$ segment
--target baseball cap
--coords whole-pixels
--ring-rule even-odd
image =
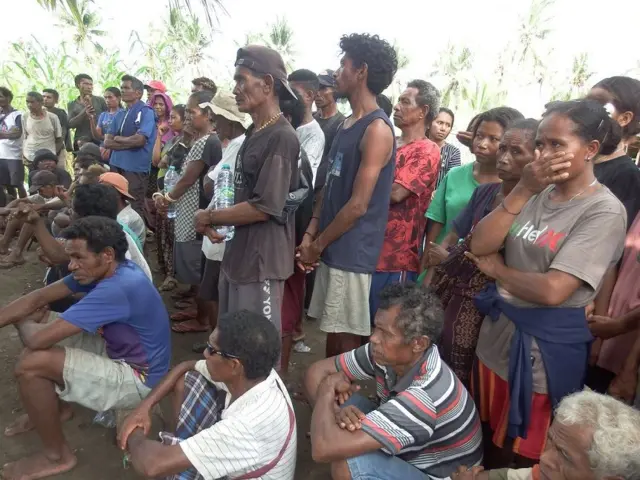
[[[129,184],[127,179],[123,176],[117,173],[113,172],[108,172],[100,175],[99,179],[99,183],[105,184],[109,185],[113,187],[120,193],[126,197],[133,200],[136,199],[128,192]]]
[[[58,159],[57,155],[49,149],[39,149],[34,153],[33,162],[34,168],[37,168],[38,163],[44,160],[52,160],[57,163]]]
[[[235,66],[242,66],[260,74],[270,75],[276,80],[280,81],[292,98],[298,98],[291,88],[287,79],[286,69],[281,55],[276,51],[270,48],[259,45],[250,45],[238,49],[236,59]]]
[[[96,144],[89,142],[91,143],[85,143],[79,150],[79,152],[89,155],[93,157],[98,161],[102,161],[102,158],[100,148]]]
[[[145,89],[149,88],[160,91],[160,92],[165,93],[166,93],[167,89],[164,83],[158,80],[152,80],[146,83],[145,83],[144,87]]]
[[[39,189],[45,186],[56,185],[58,184],[58,178],[54,173],[47,170],[44,170],[36,172],[31,180],[31,184],[29,188],[29,193],[33,194],[37,193]]]
[[[232,93],[225,91],[219,91],[212,101],[199,104],[199,108],[210,108],[214,114],[219,115],[233,122],[239,123],[246,129],[251,125],[252,121],[251,116],[239,111],[234,95]]]
[[[335,71],[327,69],[318,74],[318,75],[320,86],[329,87],[334,87],[337,85],[336,84],[334,76]]]

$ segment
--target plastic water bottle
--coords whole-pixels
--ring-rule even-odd
[[[165,175],[164,180],[165,193],[170,193],[178,182],[180,178],[180,174],[176,171],[174,166],[170,166],[168,170]],[[167,217],[170,219],[174,219],[177,215],[176,211],[176,207],[175,203],[169,203],[167,211]]]
[[[225,164],[222,167],[216,179],[215,184],[214,208],[217,210],[228,208],[234,205],[234,191],[235,187],[232,173],[229,165]],[[232,239],[234,235],[234,226],[218,226],[216,229],[217,233],[225,237],[225,241],[228,241]]]

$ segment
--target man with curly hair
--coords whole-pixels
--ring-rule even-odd
[[[394,129],[389,118],[378,105],[376,98],[392,81],[397,69],[397,56],[393,47],[376,35],[352,34],[341,38],[340,44],[343,54],[339,69],[335,72],[336,92],[349,100],[352,113],[336,136],[329,154],[329,168],[321,199],[317,201],[312,220],[298,249],[299,267],[309,271],[319,264],[308,316],[321,319],[320,327],[327,335],[326,355],[330,356],[349,351],[360,345],[363,337],[369,337],[371,330],[367,308],[372,276],[381,251],[389,208],[396,149]]]
[[[393,284],[381,291],[381,301],[370,343],[345,354],[319,361],[311,366],[304,377],[307,396],[314,407],[311,424],[312,455],[315,461],[331,463],[332,480],[349,480],[353,478],[383,478],[387,480],[417,480],[449,478],[460,466],[478,466],[482,460],[482,434],[479,416],[470,395],[452,371],[441,359],[436,345],[442,330],[444,315],[439,300],[424,287],[406,284]],[[359,389],[352,381],[376,379],[378,399],[376,403],[354,392]]]

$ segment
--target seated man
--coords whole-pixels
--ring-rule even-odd
[[[13,239],[18,235],[18,239],[16,247],[12,249],[10,254],[0,261],[0,269],[9,268],[26,263],[22,254],[33,234],[33,229],[31,225],[25,224],[24,219],[15,216],[7,220],[4,234],[0,240],[0,255],[6,255]],[[55,190],[57,183],[57,177],[51,172],[47,170],[37,172],[33,177],[29,192],[31,195],[23,199],[17,199],[11,202],[4,208],[0,208],[0,215],[7,216],[16,208],[23,204],[28,203],[35,205],[42,205],[55,196]]]
[[[437,298],[424,288],[408,284],[394,284],[383,289],[380,295],[381,304],[375,318],[375,329],[368,344],[350,352],[316,362],[306,373],[305,382],[308,398],[314,407],[311,424],[312,457],[319,462],[330,462],[333,480],[372,478],[392,480],[446,479],[461,465],[479,465],[482,460],[482,435],[479,417],[471,397],[450,368],[441,360],[435,343],[441,334],[444,314]],[[353,390],[351,381],[373,379],[377,381],[378,405],[355,393],[336,414],[337,407]]]
[[[127,419],[121,430],[120,447],[129,451],[129,457],[136,471],[146,478],[165,478],[178,479],[261,478],[265,480],[293,480],[296,458],[296,439],[295,416],[287,390],[274,368],[280,355],[280,338],[276,327],[262,315],[243,310],[221,316],[204,352],[205,360],[184,362],[174,368]],[[169,393],[174,393],[175,434],[161,433],[162,443],[145,438],[151,428],[150,411]]]
[[[9,437],[35,428],[44,444],[43,452],[5,466],[3,474],[6,480],[41,478],[71,470],[78,461],[63,435],[61,422],[71,416],[69,401],[97,411],[135,408],[168,371],[170,360],[170,335],[168,314],[156,289],[136,265],[125,259],[127,243],[124,233],[116,221],[102,217],[86,217],[78,220],[63,233],[71,274],[63,279],[22,297],[0,310],[0,328],[14,323],[26,349],[20,357],[16,370],[17,383],[26,413],[4,432]],[[78,302],[48,324],[36,324],[27,318],[52,302],[77,293],[86,293]]]
[[[555,417],[548,434],[545,450],[540,459],[540,464],[532,468],[520,469],[505,469],[482,471],[482,467],[462,468],[451,476],[452,480],[635,480],[640,479],[640,412],[611,397],[586,390],[564,398],[558,406]]]
[[[52,152],[46,149],[40,149],[35,152],[33,163],[34,170],[29,173],[29,184],[31,184],[33,180],[33,176],[39,171],[46,170],[55,174],[57,178],[57,185],[59,185],[66,189],[70,187],[72,180],[70,174],[65,170],[57,166],[58,157]]]
[[[118,194],[118,214],[117,218],[118,222],[132,234],[138,241],[138,246],[143,250],[146,234],[146,228],[143,218],[130,206],[130,201],[135,199],[129,192],[129,181],[123,176],[114,172],[107,172],[99,176],[99,183],[105,184],[114,188]]]

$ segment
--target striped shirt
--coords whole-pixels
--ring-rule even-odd
[[[336,357],[336,367],[352,380],[365,380],[375,378],[377,383],[377,395],[380,401],[380,407],[368,414],[362,424],[362,429],[382,444],[385,453],[397,456],[422,471],[432,480],[448,478],[460,466],[480,465],[482,461],[482,435],[478,413],[470,395],[448,366],[442,361],[435,345],[430,347],[419,362],[400,379],[393,370],[375,363],[371,355],[370,343],[355,350]]]
[[[216,424],[179,444],[191,463],[205,480],[213,480],[228,476],[234,478],[257,470],[277,458],[287,438],[290,426],[289,411],[287,404],[292,405],[286,389],[277,373],[273,369],[267,379],[258,384],[230,403],[231,397],[225,384],[212,381],[206,366],[206,361],[202,360],[196,364],[196,370],[219,389],[226,391],[225,406],[220,419]],[[296,463],[296,431],[295,427],[288,446],[279,462],[267,473],[257,478],[264,480],[293,480]]]
[[[446,142],[441,149],[441,154],[440,165],[437,179],[436,184],[436,188],[441,182],[449,171],[454,167],[461,165],[461,157],[460,150],[455,146]]]

